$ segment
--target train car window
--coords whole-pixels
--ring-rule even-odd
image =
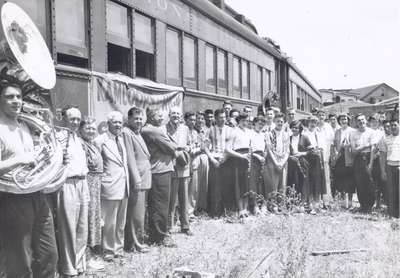
[[[136,76],[149,79],[154,81],[155,80],[154,67],[154,54],[149,53],[141,51],[137,49],[136,48],[135,53]]]
[[[111,1],[107,1],[106,24],[107,34],[107,38],[108,42],[127,48],[130,48],[131,43],[130,42],[130,33],[128,13],[128,9],[125,7],[115,3]]]
[[[241,98],[246,99],[250,99],[250,88],[249,84],[250,80],[249,71],[249,62],[247,61],[242,60],[242,93]]]
[[[228,95],[228,87],[227,68],[227,55],[226,51],[220,50],[218,50],[217,59],[217,71],[218,89],[218,93],[224,94]]]
[[[111,43],[107,43],[107,68],[108,72],[114,72],[124,74],[128,76],[130,76],[131,70],[130,49],[122,47]]]
[[[70,0],[72,1],[54,0],[55,10],[56,23],[55,21],[56,36],[57,63],[86,68],[88,67],[89,50],[88,49],[88,17],[87,10],[88,12],[87,1],[83,0]]]
[[[242,89],[241,82],[241,63],[239,58],[235,57],[233,59],[233,96],[239,98],[241,97],[241,87]]]
[[[193,89],[197,89],[197,66],[196,68],[197,62],[197,43],[195,39],[189,36],[185,35],[184,37],[183,46],[183,70],[184,86]]]
[[[296,92],[297,90],[296,99],[296,107],[297,109],[301,109],[301,104],[300,100],[301,94],[301,89],[297,84],[296,86]]]
[[[215,47],[211,45],[206,45],[206,49],[205,53],[206,57],[206,76],[205,74],[206,80],[206,91],[214,93],[216,92],[216,70],[215,72],[216,66],[216,58]]]
[[[154,53],[155,30],[154,25],[154,20],[151,18],[136,12],[134,16],[134,24],[135,44],[135,48],[148,53]]]
[[[289,96],[288,100],[287,107],[289,107],[293,108],[293,103],[294,87],[294,83],[291,81],[290,80],[289,87]]]
[[[168,28],[166,32],[166,72],[167,84],[174,85],[178,85],[178,86],[182,85],[181,70],[181,36],[179,32],[170,28]]]
[[[106,20],[107,42],[107,70],[110,72],[115,72],[124,74],[130,76],[131,74],[131,46],[130,11],[127,7],[118,4],[109,0],[108,0],[106,8]]]
[[[258,66],[257,67],[256,83],[255,90],[255,94],[252,96],[255,101],[261,101],[263,96],[262,97],[263,91],[263,71],[262,67]]]
[[[305,109],[305,93],[303,89],[301,89],[301,108],[300,108],[303,112]]]
[[[264,90],[269,91],[271,90],[271,72],[269,70],[265,69],[264,70],[264,79],[263,77]]]
[[[22,8],[30,17],[38,28],[43,37],[49,46],[49,37],[50,39],[49,33],[47,27],[48,17],[49,5],[48,0],[37,0],[33,1],[19,0],[9,0],[6,2],[11,2],[16,4]]]

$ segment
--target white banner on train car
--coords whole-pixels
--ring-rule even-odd
[[[178,106],[182,108],[184,93],[183,87],[176,87],[158,83],[143,79],[138,78],[134,79],[118,74],[111,74],[93,73],[91,83],[90,104],[91,102],[90,114],[97,119],[98,123],[102,123],[101,126],[104,126],[107,114],[111,111],[120,111],[126,117],[128,111],[133,105],[143,109],[159,107],[167,113],[170,108]]]

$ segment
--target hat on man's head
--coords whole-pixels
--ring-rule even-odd
[[[312,121],[318,122],[320,120],[315,116],[311,116],[307,118],[307,122],[311,122]]]

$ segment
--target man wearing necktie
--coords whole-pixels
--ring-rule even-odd
[[[127,157],[126,150],[122,136],[122,127],[123,117],[121,113],[117,111],[113,111],[108,114],[107,118],[108,128],[108,132],[101,135],[96,139],[96,143],[99,147],[102,155],[104,166],[104,174],[102,178],[101,197],[101,204],[102,216],[104,221],[102,245],[104,254],[104,259],[111,262],[114,258],[121,257],[124,244],[124,230],[125,226],[129,191],[129,178],[127,164]]]

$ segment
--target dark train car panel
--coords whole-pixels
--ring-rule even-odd
[[[57,82],[55,88],[51,90],[52,98],[52,103],[53,107],[61,108],[67,105],[77,105],[81,109],[82,113],[87,115],[90,114],[89,103],[90,103],[89,96],[89,89],[90,75],[89,71],[82,69],[78,70],[75,68],[59,65],[57,68]]]

